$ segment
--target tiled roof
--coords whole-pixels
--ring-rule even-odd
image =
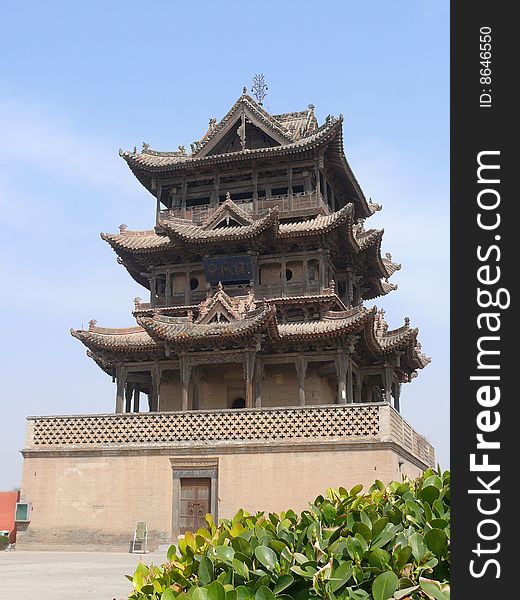
[[[385,257],[382,258],[383,263],[388,274],[388,277],[392,276],[395,272],[401,269],[401,264],[399,263],[392,262],[391,257],[391,256],[388,252]]]
[[[157,344],[142,327],[124,328],[120,329],[112,328],[100,328],[95,326],[91,326],[88,331],[71,329],[70,331],[73,336],[83,342],[85,346],[94,351],[105,350],[133,352],[145,352],[157,349]]]
[[[125,229],[121,229],[119,234],[101,233],[100,237],[116,250],[121,250],[137,253],[151,251],[155,251],[172,246],[171,240],[166,235],[158,235],[154,230],[142,231],[130,231]]]
[[[244,318],[231,321],[207,323],[203,324],[195,323],[187,318],[177,317],[169,317],[162,315],[156,315],[152,317],[137,317],[137,321],[154,339],[178,345],[188,345],[192,342],[214,340],[224,341],[231,338],[244,338],[249,337],[264,327],[270,320],[274,319],[275,312],[274,307],[265,305],[248,313]]]
[[[184,219],[172,218],[163,218],[159,220],[159,225],[166,231],[169,236],[186,242],[197,243],[203,243],[215,241],[240,240],[255,237],[272,226],[277,230],[278,216],[277,210],[270,210],[266,215],[245,225],[230,226],[212,229],[208,229],[194,224],[190,221]]]
[[[338,226],[348,222],[353,213],[353,204],[348,204],[339,210],[328,215],[319,215],[307,220],[290,223],[281,223],[279,227],[279,237],[295,237],[301,235],[306,235],[317,232],[317,233],[324,234]]]
[[[200,150],[191,155],[180,153],[155,151],[145,147],[141,153],[124,151],[120,150],[120,154],[130,166],[134,166],[144,170],[153,171],[163,171],[187,164],[194,165],[201,163],[226,161],[240,157],[255,157],[291,153],[311,148],[323,142],[341,129],[342,119],[331,120],[315,130],[312,134],[295,141],[288,140],[286,144],[255,149],[246,149],[235,152],[208,156],[200,156]]]
[[[236,203],[232,201],[228,193],[224,202],[213,212],[209,214],[207,218],[203,221],[202,226],[206,229],[211,229],[224,219],[227,217],[233,218],[244,225],[248,224],[252,224],[254,220],[251,214],[240,207]]]
[[[352,333],[362,334],[369,355],[379,356],[398,350],[404,351],[403,359],[409,369],[423,368],[431,361],[422,351],[417,339],[419,329],[411,328],[407,317],[403,326],[390,331],[383,312],[373,307],[369,309],[361,305],[345,310],[327,310],[321,320],[289,323],[277,323],[275,303],[264,302],[256,308],[253,292],[244,297],[229,297],[221,287],[213,296],[206,299],[199,305],[198,318],[194,320],[191,309],[186,316],[167,316],[158,312],[134,313],[139,327],[120,329],[99,328],[93,320],[87,331],[71,330],[72,335],[81,341],[95,353],[105,350],[117,353],[165,351],[165,345],[172,349],[179,348],[207,346],[208,342],[220,345],[232,339],[233,343],[244,343],[255,334],[261,332],[266,333],[269,343],[318,340],[344,337]]]
[[[281,339],[298,339],[330,337],[336,337],[357,330],[365,324],[371,317],[374,313],[374,309],[368,309],[362,306],[359,306],[346,311],[328,311],[323,319],[319,321],[302,322],[296,323],[278,324],[278,328]]]
[[[240,240],[255,237],[273,227],[273,235],[280,238],[291,238],[317,234],[325,234],[337,227],[349,221],[353,212],[353,205],[349,204],[339,210],[329,215],[319,215],[308,220],[291,223],[278,223],[278,212],[274,209],[270,210],[266,215],[257,219],[246,225],[232,226],[210,229],[205,226],[198,226],[187,220],[172,217],[160,219],[159,224],[167,234],[159,234],[154,231],[129,231],[123,228],[119,234],[101,233],[102,239],[106,241],[116,250],[122,250],[133,253],[138,253],[166,249],[174,246],[171,238],[187,243],[207,243],[217,241]]]
[[[317,121],[314,112],[314,107],[309,105],[308,109],[304,111],[286,113],[278,115],[273,115],[272,118],[279,122],[287,131],[293,140],[296,141],[313,133],[318,127]]]

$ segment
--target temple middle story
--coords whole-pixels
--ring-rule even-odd
[[[187,150],[182,144],[173,152],[153,150],[147,145],[119,153],[137,179],[156,201],[154,227],[136,232],[121,224],[117,232],[100,234],[129,274],[144,290],[134,301],[133,324],[126,328],[109,328],[90,320],[88,329],[70,331],[87,349],[87,355],[116,383],[112,415],[29,418],[25,468],[40,460],[49,473],[63,467],[80,469],[86,458],[103,472],[101,479],[108,488],[119,480],[115,496],[132,495],[128,516],[115,518],[112,509],[101,510],[99,521],[73,536],[74,519],[59,527],[51,544],[54,508],[19,535],[20,546],[73,548],[80,538],[87,545],[100,531],[108,549],[122,548],[136,520],[148,522],[152,544],[165,543],[202,524],[204,514],[227,516],[236,508],[283,510],[287,502],[297,507],[327,487],[414,475],[435,462],[433,448],[401,417],[400,392],[430,362],[418,340],[418,331],[406,316],[398,329],[389,329],[384,312],[371,303],[397,289],[391,278],[402,266],[381,250],[384,230],[368,227],[368,221],[382,206],[366,199],[347,161],[343,146],[343,117],[329,116],[319,125],[313,105],[302,111],[273,115],[244,91],[221,121],[211,117],[206,133]],[[136,497],[126,475],[139,463],[163,474],[149,480],[167,499]],[[23,494],[42,508],[50,505],[48,496],[24,475]],[[85,506],[95,506],[99,481],[83,476],[84,484],[91,486]],[[296,475],[303,465],[311,472],[302,477]],[[231,470],[236,468],[237,480],[229,479]],[[275,457],[283,461],[272,470]]]

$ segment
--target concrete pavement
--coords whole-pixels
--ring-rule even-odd
[[[0,553],[0,600],[16,600],[27,598],[42,600],[126,600],[132,589],[132,584],[124,576],[133,574],[136,566],[139,562],[160,564],[166,561],[166,552],[162,552],[140,555],[126,553],[86,552],[5,551]]]

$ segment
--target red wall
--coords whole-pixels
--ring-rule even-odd
[[[13,544],[16,540],[15,520],[14,522],[16,504],[19,500],[20,494],[19,490],[12,492],[0,492],[0,530],[10,530],[9,540]]]

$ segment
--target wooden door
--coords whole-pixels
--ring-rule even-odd
[[[201,527],[206,526],[205,515],[211,512],[210,496],[211,490],[211,478],[182,478],[181,483],[180,506],[180,516],[179,533],[183,534],[187,531],[195,532]]]

